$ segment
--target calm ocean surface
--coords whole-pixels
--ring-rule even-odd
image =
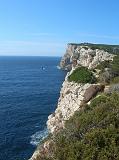
[[[27,160],[32,154],[36,147],[36,145],[41,138],[47,134],[46,126],[47,116],[55,110],[60,91],[61,85],[64,79],[66,73],[62,71],[57,69],[57,65],[59,64],[60,58],[40,57],[0,57],[0,160]]]

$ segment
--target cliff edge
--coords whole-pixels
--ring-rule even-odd
[[[90,68],[94,68],[101,62],[107,60],[112,60],[113,56],[113,54],[119,53],[119,46],[115,45],[109,45],[95,44],[85,43],[77,44],[69,43],[67,46],[66,52],[62,58],[60,64],[60,68],[68,71],[72,69],[72,64],[75,68],[76,65],[79,65],[84,66]]]
[[[60,68],[69,71],[66,76],[61,89],[57,107],[54,113],[49,116],[48,119],[47,123],[47,127],[51,136],[52,137],[53,137],[59,132],[63,129],[65,128],[65,123],[78,111],[82,110],[82,106],[86,104],[90,104],[91,100],[95,97],[96,97],[98,93],[107,92],[109,92],[110,85],[109,87],[108,81],[109,81],[114,78],[119,76],[119,72],[118,71],[113,69],[113,61],[118,51],[118,47],[116,46],[111,46],[96,45],[85,43],[83,44],[68,44],[65,55],[62,58],[60,64]],[[49,139],[45,141],[42,145],[40,145],[33,155],[30,160],[42,160],[46,159],[41,156],[42,155],[47,155],[53,157],[50,154],[51,147],[53,142],[53,138],[49,138]],[[92,81],[92,76],[96,80]]]
[[[60,129],[60,128],[64,128],[65,121],[69,119],[75,112],[76,111],[80,109],[83,103],[86,103],[100,91],[104,89],[103,88],[102,84],[94,83],[93,84],[89,83],[81,83],[69,82],[68,77],[68,76],[72,74],[75,69],[81,66],[85,67],[91,70],[96,68],[101,62],[108,61],[113,61],[114,54],[111,54],[101,49],[93,49],[89,46],[85,44],[86,45],[81,44],[77,45],[78,44],[68,44],[65,55],[63,57],[60,63],[60,66],[61,68],[66,70],[70,70],[67,74],[67,75],[64,82],[63,83],[62,88],[60,94],[60,98],[59,98],[57,107],[54,113],[52,114],[48,117],[47,126],[50,132],[53,133]],[[98,73],[94,72],[93,74],[98,77]]]

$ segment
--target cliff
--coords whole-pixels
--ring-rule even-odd
[[[66,120],[70,119],[70,117],[74,115],[75,111],[80,110],[82,105],[83,104],[87,102],[100,91],[104,90],[103,89],[103,86],[99,84],[88,84],[90,83],[84,84],[79,84],[71,82],[69,82],[66,80],[65,80],[62,87],[60,94],[60,96],[57,107],[54,113],[52,114],[48,117],[47,126],[49,130],[52,134],[55,132],[59,131],[60,129],[64,128],[65,122]]]
[[[112,54],[116,54],[119,53],[119,46],[115,45],[105,45],[97,44],[99,45],[87,43],[82,43],[80,44],[68,44],[67,47],[66,52],[62,58],[60,64],[61,69],[67,70],[71,70],[72,68],[72,64],[75,68],[76,65],[79,65],[84,66],[90,68],[94,68],[101,62],[107,60],[112,60],[113,56]]]
[[[61,69],[67,70],[71,70],[67,73],[67,75],[64,82],[63,82],[57,107],[54,113],[52,114],[48,117],[47,126],[50,134],[54,136],[63,129],[65,128],[65,124],[67,120],[68,120],[78,111],[82,110],[82,106],[86,104],[90,104],[91,99],[93,99],[100,91],[100,93],[108,90],[109,92],[109,88],[105,87],[105,84],[104,84],[99,81],[95,81],[94,83],[90,83],[90,81],[87,83],[77,83],[74,81],[69,81],[69,76],[72,75],[77,68],[82,66],[88,68],[91,73],[96,77],[94,78],[99,78],[99,76],[100,70],[96,68],[100,63],[107,62],[112,63],[115,56],[113,53],[117,52],[117,48],[113,47],[113,51],[112,54],[103,48],[99,48],[99,46],[95,48],[86,43],[87,44],[78,44],[80,45],[74,44],[68,44],[68,46],[66,52],[61,61],[60,64]],[[52,138],[51,138],[45,142],[39,147],[38,148],[30,160],[35,160],[37,159],[42,160],[44,159],[39,156],[43,154],[42,153],[46,155],[48,154],[49,156],[50,149],[52,145]],[[105,67],[104,69],[104,73],[108,71]],[[102,71],[101,74],[102,76]],[[110,78],[110,73],[109,76]],[[106,77],[107,79],[107,74]],[[85,81],[85,76],[84,79]]]
[[[92,50],[89,46],[81,44],[81,45],[72,44],[68,44],[65,55],[63,57],[60,63],[60,66],[61,68],[66,70],[70,68],[70,72],[67,75],[61,89],[60,96],[57,107],[54,113],[48,117],[47,126],[50,132],[53,133],[60,129],[60,128],[64,128],[65,121],[69,119],[75,112],[81,108],[82,104],[87,102],[95,95],[104,88],[102,86],[101,84],[92,84],[86,83],[86,84],[70,82],[68,80],[68,76],[71,75],[74,70],[79,66],[83,66],[89,68],[87,69],[92,69],[96,68],[97,65],[104,61],[112,61],[114,56],[114,54],[111,54],[106,51],[98,49]]]

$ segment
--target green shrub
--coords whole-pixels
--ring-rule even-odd
[[[68,78],[69,81],[73,81],[77,83],[94,83],[96,80],[92,72],[86,68],[84,67],[80,67],[76,69],[73,71],[73,72]]]
[[[110,68],[110,63],[112,62],[108,61],[104,61],[102,62],[95,68],[101,70],[102,73],[105,69],[106,68]]]
[[[101,70],[101,71],[99,75],[99,82],[104,83],[111,83],[109,82],[113,81],[114,78],[119,76],[119,55],[116,55],[113,59],[113,61],[105,61],[100,63],[96,68]]]
[[[119,160],[119,94],[115,93],[111,94],[113,95],[102,95],[96,98],[92,101],[90,105],[81,111],[76,112],[75,115],[66,122],[65,129],[63,130],[54,137],[54,143],[55,141],[53,157],[55,157],[50,160]]]
[[[115,71],[119,72],[119,55],[116,55],[113,59],[113,61],[104,61],[99,64],[96,68],[102,70],[100,71],[104,71],[106,67],[107,68],[108,68],[112,69],[113,73]]]
[[[99,95],[91,101],[90,108],[96,107],[97,105],[98,104],[104,103],[102,104],[106,103],[107,100],[108,102],[108,97],[106,95],[102,94],[103,95]]]
[[[112,71],[116,74],[114,75],[119,75],[119,55],[118,55],[116,56],[115,56],[111,64],[111,67]]]
[[[115,84],[119,83],[119,76],[117,77],[116,77],[111,80],[111,84]]]

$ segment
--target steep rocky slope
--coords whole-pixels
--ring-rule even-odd
[[[47,126],[50,132],[53,133],[58,131],[62,128],[64,128],[65,121],[69,119],[75,112],[76,111],[81,109],[82,104],[86,103],[87,102],[100,91],[101,91],[105,88],[102,85],[98,84],[88,84],[90,83],[84,84],[79,84],[72,82],[68,82],[68,80],[65,80],[62,87],[60,94],[60,96],[57,107],[54,113],[52,114],[48,117]]]
[[[107,51],[109,46],[108,46],[106,51],[105,47],[98,47],[101,45],[97,45],[85,43],[83,45],[83,43],[81,44],[68,44],[67,47],[66,52],[62,58],[60,64],[61,69],[67,70],[71,70],[72,68],[72,64],[75,68],[76,65],[80,65],[90,68],[95,68],[97,64],[98,65],[101,61],[109,60],[112,60],[114,54],[110,54],[112,53],[111,51],[109,52]],[[113,53],[117,53],[118,50],[119,52],[119,46],[117,49],[117,45],[115,48],[115,44],[113,47],[112,45]]]
[[[88,102],[96,93],[102,90],[102,85],[98,84],[92,84],[86,83],[88,84],[82,84],[71,82],[68,81],[68,77],[78,66],[82,66],[86,67],[90,69],[94,69],[97,65],[106,60],[107,61],[112,61],[114,56],[114,54],[111,54],[102,50],[97,49],[93,50],[88,46],[86,44],[85,46],[83,45],[69,44],[65,54],[60,63],[61,68],[63,69],[67,69],[71,68],[70,72],[67,75],[61,89],[60,96],[57,107],[54,113],[48,117],[47,125],[50,132],[52,133],[64,127],[65,121],[69,119],[75,112],[81,108],[82,103]],[[89,94],[90,92],[90,96]]]
[[[77,67],[82,66],[86,67],[91,70],[92,70],[99,64],[104,61],[112,61],[115,56],[114,54],[110,54],[110,53],[103,49],[92,49],[89,45],[85,44],[86,45],[80,44],[81,45],[73,44],[68,44],[68,49],[67,47],[66,53],[63,57],[60,63],[60,65],[61,69],[70,70],[70,72],[68,72],[64,82],[63,82],[57,107],[54,113],[49,116],[48,119],[47,123],[47,127],[50,133],[53,135],[60,131],[65,126],[65,122],[71,118],[75,113],[76,111],[80,111],[81,108],[83,104],[90,103],[90,100],[97,95],[98,92],[103,92],[105,87],[105,86],[99,83],[81,83],[69,82],[68,78],[73,72]],[[37,149],[30,160],[34,160],[38,159],[40,160],[42,159],[38,158],[41,153],[42,152],[46,154],[50,149],[51,144],[52,146],[52,140],[48,140]],[[92,73],[95,74],[98,78],[98,73]]]

